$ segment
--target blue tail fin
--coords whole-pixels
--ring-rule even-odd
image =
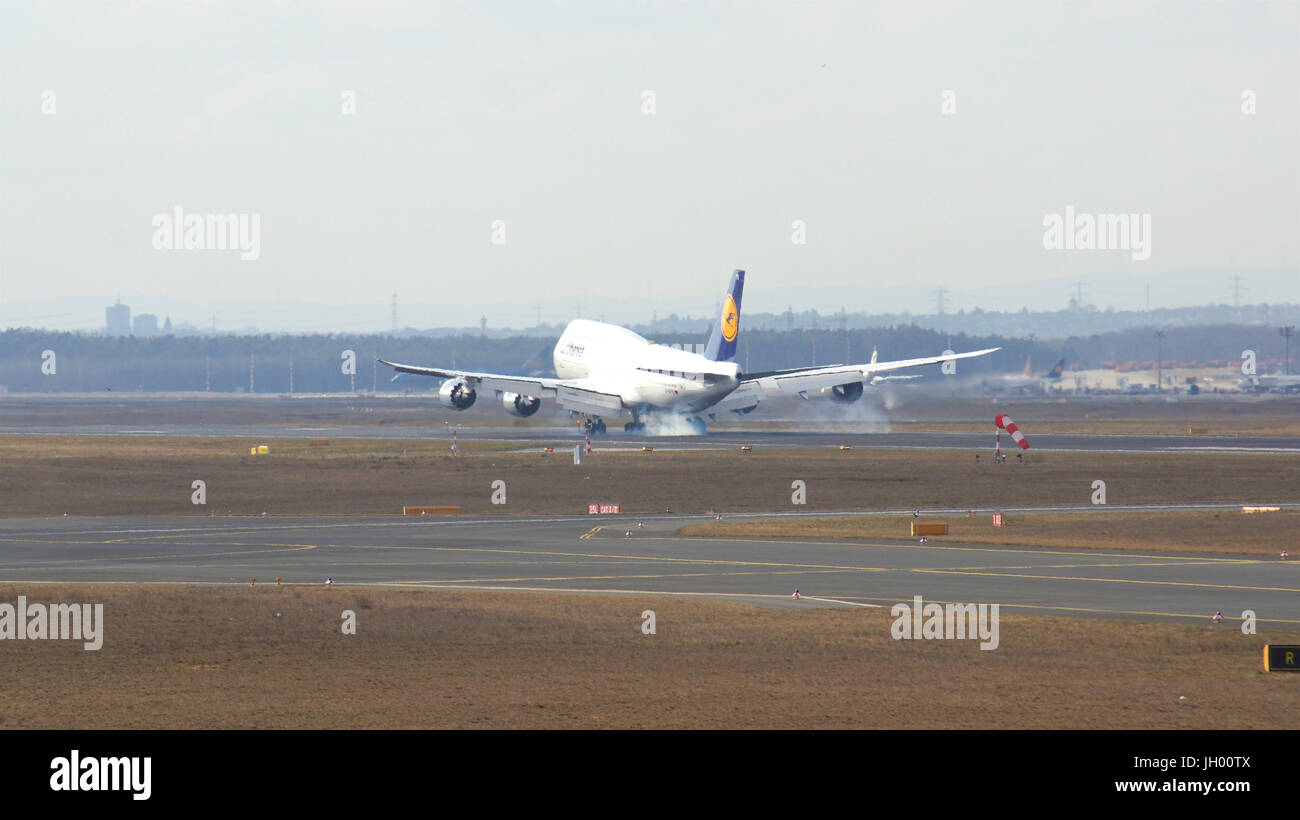
[[[708,340],[704,355],[712,361],[729,361],[734,359],[737,350],[740,327],[740,314],[744,283],[745,271],[737,269],[733,272],[724,301],[720,317]]]

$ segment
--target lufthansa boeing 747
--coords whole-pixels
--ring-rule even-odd
[[[444,378],[438,394],[444,406],[462,411],[474,405],[480,393],[516,416],[530,417],[547,401],[582,419],[587,432],[606,433],[606,420],[630,416],[624,431],[645,431],[647,418],[683,416],[700,433],[719,412],[749,413],[766,399],[781,396],[810,397],[828,389],[831,399],[851,403],[862,396],[864,383],[878,380],[879,373],[990,354],[999,348],[887,362],[872,361],[864,364],[821,366],[744,374],[736,362],[745,271],[737,269],[732,275],[719,318],[702,355],[654,343],[625,328],[582,318],[569,323],[553,350],[556,378],[522,377],[401,364],[378,360],[400,372]]]

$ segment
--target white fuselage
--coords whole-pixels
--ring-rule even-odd
[[[716,403],[734,390],[739,384],[739,366],[732,362],[715,362],[701,355],[653,343],[625,328],[589,320],[573,320],[565,329],[554,349],[554,362],[557,378],[586,381],[592,389],[620,395],[626,407],[652,411],[683,413],[698,412]]]

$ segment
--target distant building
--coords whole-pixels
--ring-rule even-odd
[[[134,318],[133,325],[133,333],[137,336],[153,336],[158,335],[158,324],[156,316],[152,314],[139,314]]]
[[[173,328],[171,320],[169,314],[165,320],[163,328],[164,333],[169,335],[173,333]]]
[[[131,334],[130,306],[122,305],[119,299],[114,305],[106,308],[106,334],[112,336],[125,336]]]

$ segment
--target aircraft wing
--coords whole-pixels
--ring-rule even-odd
[[[617,394],[596,390],[584,379],[569,380],[538,377],[513,376],[398,364],[379,359],[379,363],[392,367],[398,372],[442,378],[460,379],[475,389],[491,394],[487,398],[499,398],[505,393],[514,393],[550,401],[563,408],[593,415],[619,415],[623,409],[622,397]]]
[[[781,395],[803,395],[811,391],[827,388],[852,382],[870,381],[876,373],[986,355],[1001,348],[886,362],[872,362],[854,365],[840,365],[750,374],[742,380],[739,392],[749,384],[754,384],[765,398]],[[747,389],[745,395],[752,397],[756,394]]]

